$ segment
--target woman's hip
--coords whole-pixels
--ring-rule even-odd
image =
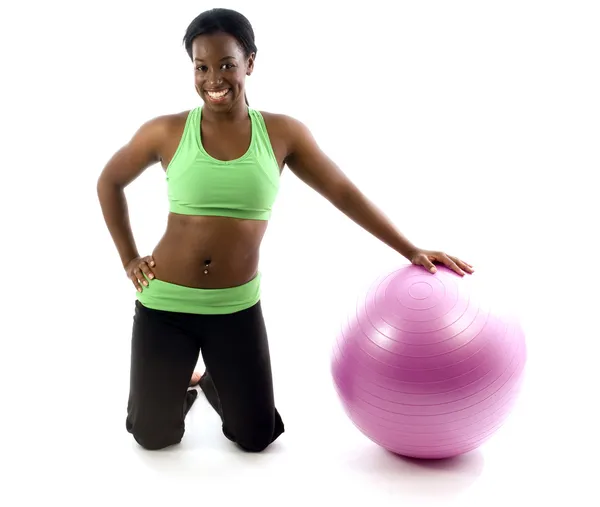
[[[195,314],[224,314],[233,313],[247,309],[253,306],[260,300],[261,292],[261,274],[258,270],[254,277],[246,283],[229,287],[217,288],[199,288],[168,282],[155,278],[148,281],[148,286],[144,287],[141,293],[136,294],[137,300],[147,308],[158,310]]]

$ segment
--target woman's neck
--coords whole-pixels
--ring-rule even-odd
[[[244,101],[238,101],[238,103],[233,104],[229,110],[218,111],[214,111],[204,105],[202,112],[203,118],[212,123],[233,123],[245,120],[248,118],[248,112],[249,108]]]

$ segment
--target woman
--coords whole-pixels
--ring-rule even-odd
[[[274,403],[269,351],[260,300],[259,250],[277,194],[281,171],[285,166],[363,228],[412,262],[434,272],[437,261],[461,274],[473,272],[471,265],[443,253],[419,249],[409,242],[321,151],[305,126],[289,116],[256,111],[248,106],[245,94],[245,80],[253,71],[257,50],[251,25],[243,15],[227,9],[214,9],[197,16],[188,28],[183,41],[195,69],[195,87],[204,105],[185,112],[155,118],[142,125],[129,142],[112,156],[98,179],[98,194],[104,217],[127,275],[138,290],[132,334],[131,371],[126,427],[140,445],[147,449],[160,449],[180,442],[184,433],[184,419],[198,392],[188,386],[198,384],[221,418],[223,434],[243,450],[257,452],[267,448],[285,429]],[[139,256],[129,222],[124,188],[146,169],[159,161],[166,173],[170,210],[166,231],[151,256]],[[193,372],[200,353],[207,369],[202,376]]]

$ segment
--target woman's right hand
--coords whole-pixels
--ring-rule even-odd
[[[144,276],[144,273],[148,279],[154,279],[155,276],[151,268],[155,267],[155,263],[151,255],[144,257],[137,257],[133,259],[124,267],[128,278],[132,281],[138,292],[142,292],[142,285],[148,286],[148,283]]]

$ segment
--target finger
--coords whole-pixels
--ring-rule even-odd
[[[153,279],[154,277],[154,275],[151,269],[146,262],[142,262],[140,265],[140,267],[141,271],[145,274],[148,279]]]
[[[142,288],[138,280],[135,275],[131,275],[130,278],[134,286],[138,292],[142,292]]]
[[[467,272],[471,273],[474,271],[473,266],[460,259],[456,257],[451,256],[450,258],[462,269]]]
[[[138,277],[137,278],[144,286],[148,286],[148,283],[143,274],[140,268],[139,267],[134,270],[134,276]]]
[[[468,268],[472,268],[473,266],[470,264],[455,256],[447,256],[451,259],[458,265],[462,267]]]
[[[437,268],[435,266],[427,256],[423,256],[418,258],[417,263],[421,265],[426,268],[429,272],[433,273],[437,272]]]
[[[474,272],[474,268],[469,264],[464,262],[465,261],[460,261],[460,262],[459,266],[464,270],[470,273],[472,273]]]
[[[462,276],[465,274],[464,272],[457,264],[453,259],[446,255],[444,255],[442,259],[443,263],[449,268],[456,272],[458,274]]]
[[[151,267],[155,267],[155,263],[154,259],[150,256],[149,256],[144,259],[144,261]]]

